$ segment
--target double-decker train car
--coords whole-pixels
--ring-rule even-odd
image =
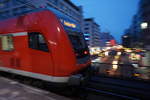
[[[0,21],[0,71],[5,71],[11,73],[38,79],[50,82],[59,83],[67,83],[72,78],[79,78],[77,77],[71,77],[77,75],[78,75],[80,71],[90,66],[91,61],[90,60],[89,51],[87,46],[84,40],[83,35],[80,30],[80,26],[73,20],[52,8],[47,9],[42,9],[22,14],[18,16]]]

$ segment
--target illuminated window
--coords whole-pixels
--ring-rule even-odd
[[[0,36],[0,38],[1,50],[6,51],[12,51],[14,48],[13,41],[13,37],[10,35],[3,35],[5,36]]]

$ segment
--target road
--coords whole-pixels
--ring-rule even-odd
[[[31,86],[24,85],[15,81],[1,77],[0,78],[0,100],[71,100],[71,99],[61,96],[55,94],[47,91],[31,87]]]
[[[134,61],[130,59],[129,60],[129,55],[125,54],[125,55],[116,56],[118,55],[110,56],[99,57],[95,59],[93,59],[93,66],[97,66],[99,69],[99,74],[103,74],[111,76],[129,77],[141,78],[142,79],[146,80],[150,80],[150,67],[146,67],[142,66],[142,61],[138,60],[140,61]]]

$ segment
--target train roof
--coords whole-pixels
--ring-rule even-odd
[[[76,20],[75,20],[71,18],[59,11],[53,8],[49,7],[47,9],[53,12],[61,21],[65,28],[69,30],[70,29],[76,31],[81,31],[80,28],[81,27],[80,24],[77,23]],[[64,21],[66,21],[72,24],[75,24],[76,27],[72,28],[74,27],[69,27],[65,25],[64,26]]]
[[[63,25],[66,30],[76,31],[81,32],[80,25],[81,24],[78,24],[75,20],[71,18],[59,11],[53,8],[49,7],[45,8],[43,8],[32,10],[31,10],[24,12],[21,13],[16,16],[11,17],[12,18],[17,17],[30,13],[38,12],[41,11],[48,10],[52,12],[56,15]],[[8,19],[10,19],[10,17],[4,19],[2,19],[0,21]]]

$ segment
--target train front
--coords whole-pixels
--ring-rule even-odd
[[[62,24],[63,24],[64,28],[69,40],[73,50],[73,55],[75,59],[75,62],[73,67],[74,67],[71,73],[71,75],[69,79],[69,84],[73,85],[77,85],[81,83],[81,82],[86,80],[87,76],[89,76],[89,73],[91,69],[90,66],[91,68],[90,64],[91,65],[90,55],[88,47],[84,38],[84,36],[80,29],[80,25],[78,24],[77,24],[71,20],[67,19],[60,19]],[[70,58],[71,60],[71,55]]]
[[[54,12],[58,19],[61,27],[57,28],[59,32],[58,33],[57,35],[59,39],[59,45],[56,47],[59,48],[55,50],[55,52],[57,51],[56,55],[54,56],[55,58],[59,59],[59,64],[58,62],[55,62],[55,76],[60,76],[64,77],[63,83],[64,82],[68,82],[68,80],[70,84],[74,84],[76,85],[81,83],[81,81],[85,79],[88,75],[87,75],[91,66],[90,66],[91,64],[90,55],[88,47],[84,38],[84,36],[81,30],[81,26],[76,21],[69,17],[51,8],[50,10]],[[58,57],[56,57],[57,54]],[[58,60],[54,60],[57,61],[58,61]]]

